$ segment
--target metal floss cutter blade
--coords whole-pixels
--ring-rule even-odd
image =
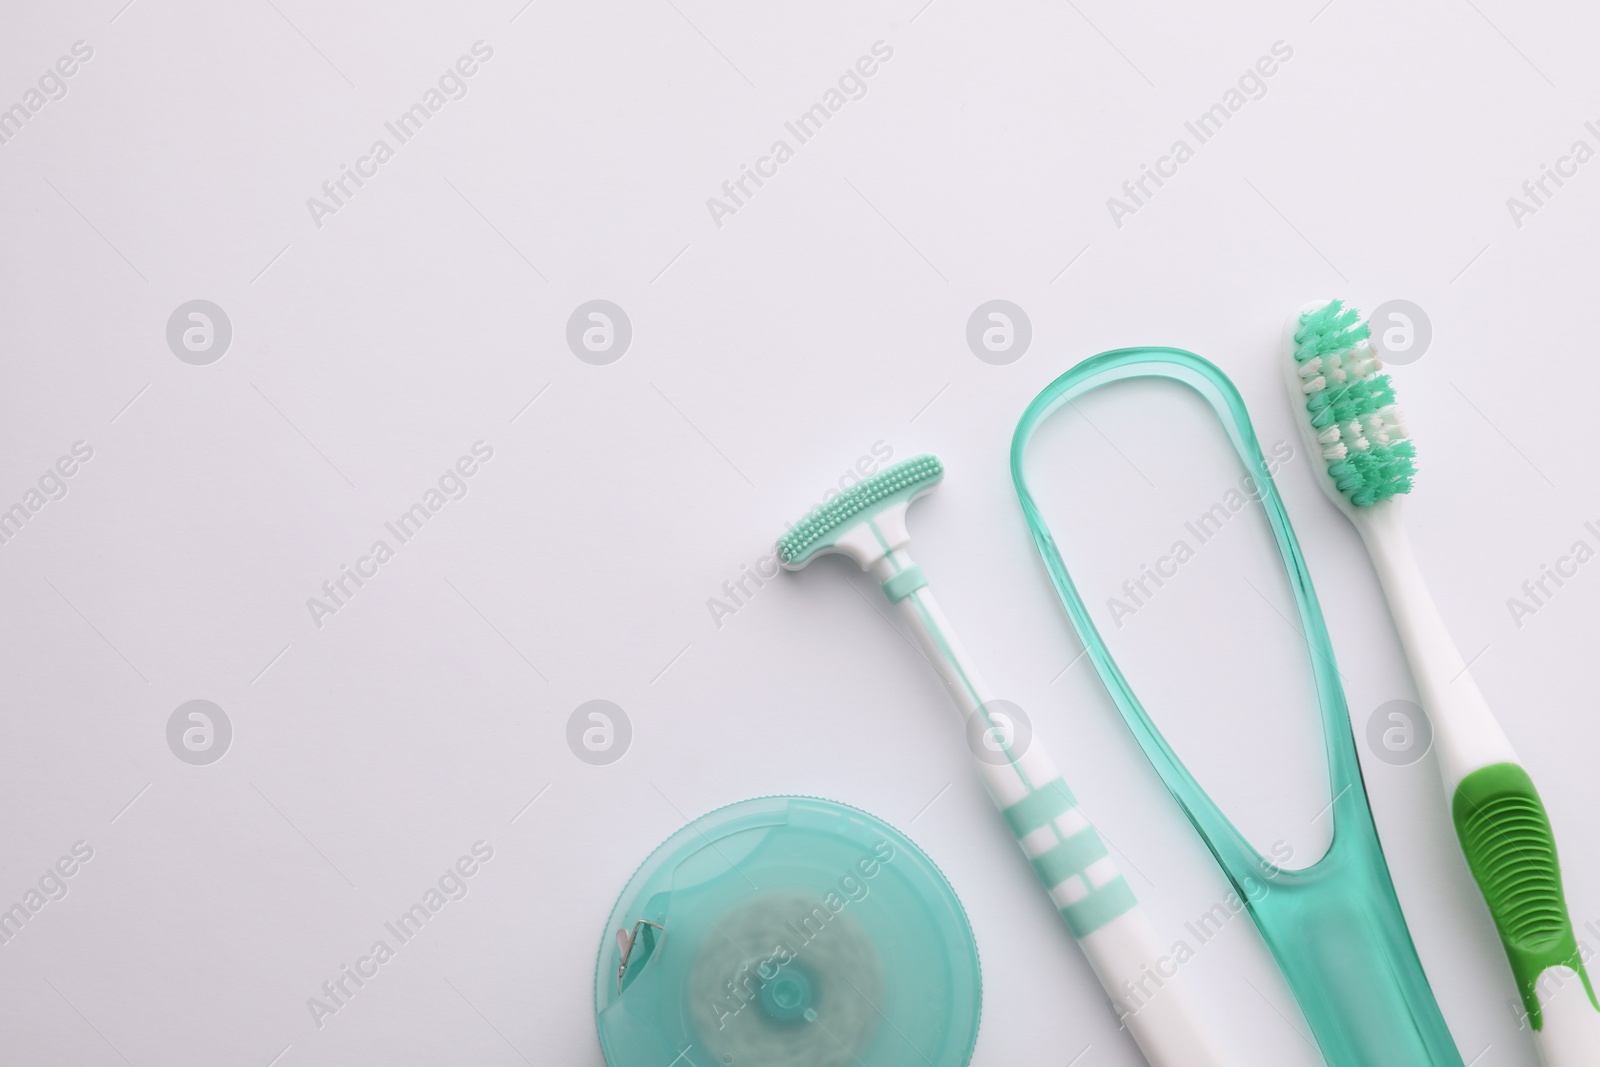
[[[1292,990],[1329,1067],[1461,1067],[1462,1062],[1419,961],[1396,896],[1369,807],[1344,696],[1327,631],[1305,562],[1238,391],[1221,370],[1193,353],[1172,347],[1125,348],[1090,357],[1055,380],[1031,403],[1018,423],[1011,450],[1011,473],[1030,531],[1060,598],[1103,683],[1147,757],[1204,840],[1249,911]],[[1102,385],[1142,376],[1172,379],[1195,389],[1219,416],[1240,460],[1254,479],[1292,588],[1311,660],[1329,767],[1334,828],[1328,851],[1312,866],[1296,870],[1279,869],[1255,850],[1201,787],[1163,737],[1115,663],[1065,565],[1055,541],[1029,489],[1025,469],[1026,448],[1039,424],[1062,406]]]
[[[926,855],[900,832],[865,812],[827,800],[781,795],[745,801],[712,812],[683,827],[655,850],[630,879],[608,919],[596,969],[596,1015],[600,1041],[608,1067],[663,1067],[672,1063],[711,1067],[962,1067],[971,1060],[982,1002],[979,963],[969,923],[950,885]]]

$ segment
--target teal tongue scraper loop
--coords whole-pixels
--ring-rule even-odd
[[[1054,381],[1030,405],[1017,425],[1011,452],[1011,472],[1027,522],[1056,589],[1103,682],[1146,755],[1206,843],[1249,910],[1298,1001],[1330,1067],[1402,1067],[1462,1064],[1421,966],[1398,903],[1366,797],[1345,700],[1320,608],[1303,558],[1238,391],[1218,367],[1180,348],[1151,347],[1114,350],[1087,359]],[[1334,829],[1329,849],[1317,863],[1299,870],[1282,870],[1258,853],[1204,791],[1160,733],[1116,665],[1067,570],[1052,535],[1028,487],[1025,465],[1027,446],[1039,424],[1060,407],[1091,390],[1121,380],[1148,377],[1172,379],[1194,388],[1219,415],[1236,451],[1255,481],[1290,581],[1309,648],[1329,764]]]

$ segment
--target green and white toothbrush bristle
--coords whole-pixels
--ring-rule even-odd
[[[1340,493],[1354,506],[1366,507],[1411,491],[1417,456],[1396,403],[1392,384],[1371,341],[1369,326],[1355,309],[1337,299],[1302,311],[1292,332],[1294,367],[1324,467]]]
[[[1335,300],[1308,303],[1285,324],[1286,380],[1303,439],[1323,467],[1317,482],[1358,529],[1371,557],[1434,733],[1434,746],[1461,848],[1501,938],[1546,1067],[1600,1067],[1600,1008],[1577,943],[1565,900],[1553,831],[1538,792],[1476,684],[1426,586],[1403,523],[1402,498],[1412,489],[1416,455],[1365,323],[1355,309]]]
[[[846,555],[874,576],[917,640],[965,719],[976,717],[997,757],[975,760],[984,784],[1024,853],[1153,1067],[1219,1067],[1224,1061],[1184,983],[1151,971],[1166,948],[1102,840],[1082,811],[1037,736],[1014,749],[1000,718],[1000,707],[974,667],[935,600],[922,569],[907,554],[906,512],[911,501],[935,488],[944,475],[942,463],[926,453],[890,466],[843,492],[798,521],[778,542],[777,553],[783,567],[796,571],[826,552]]]

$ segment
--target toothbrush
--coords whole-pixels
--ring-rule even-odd
[[[1394,391],[1357,311],[1336,300],[1309,303],[1287,323],[1285,373],[1297,421],[1311,455],[1322,457],[1321,487],[1361,533],[1386,597],[1432,727],[1445,789],[1460,844],[1503,942],[1543,1062],[1550,1067],[1600,1066],[1600,1007],[1582,959],[1566,905],[1553,833],[1539,794],[1470,674],[1427,590],[1403,524],[1402,497],[1411,490],[1416,456],[1395,403]]]
[[[783,567],[796,571],[823,553],[843,554],[874,576],[915,635],[967,723],[974,725],[993,759],[980,754],[976,764],[988,791],[1151,1067],[1220,1067],[1225,1061],[1176,972],[1165,975],[1159,962],[1165,950],[1151,921],[1036,736],[1014,748],[1014,721],[977,673],[934,598],[925,575],[907,553],[906,512],[911,501],[933,489],[943,477],[942,463],[929,453],[892,465],[821,505],[789,529],[776,546]]]

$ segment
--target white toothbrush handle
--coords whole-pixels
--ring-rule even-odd
[[[1552,967],[1544,972],[1540,983],[1542,1027],[1534,1033],[1535,1046],[1545,1067],[1600,1067],[1600,1014],[1590,1002],[1584,984],[1570,967]]]
[[[1226,1061],[1179,975],[1180,963],[1162,945],[1157,931],[1110,856],[1102,839],[1080,809],[1038,737],[1022,735],[976,672],[921,574],[902,549],[891,550],[873,570],[947,687],[966,723],[981,715],[978,730],[969,729],[968,738],[987,789],[1002,814],[1145,1057],[1152,1067],[1222,1067]]]
[[[1593,998],[1565,901],[1554,837],[1541,799],[1464,663],[1425,585],[1403,525],[1398,499],[1357,512],[1357,526],[1365,538],[1432,727],[1446,792],[1461,845],[1500,935],[1534,1029],[1536,1047],[1546,1067],[1600,1067],[1600,1008]]]
[[[1404,526],[1398,499],[1357,512],[1357,525],[1366,542],[1433,731],[1447,797],[1452,797],[1461,780],[1473,771],[1492,764],[1517,761],[1517,754],[1478,688],[1424,582]]]

